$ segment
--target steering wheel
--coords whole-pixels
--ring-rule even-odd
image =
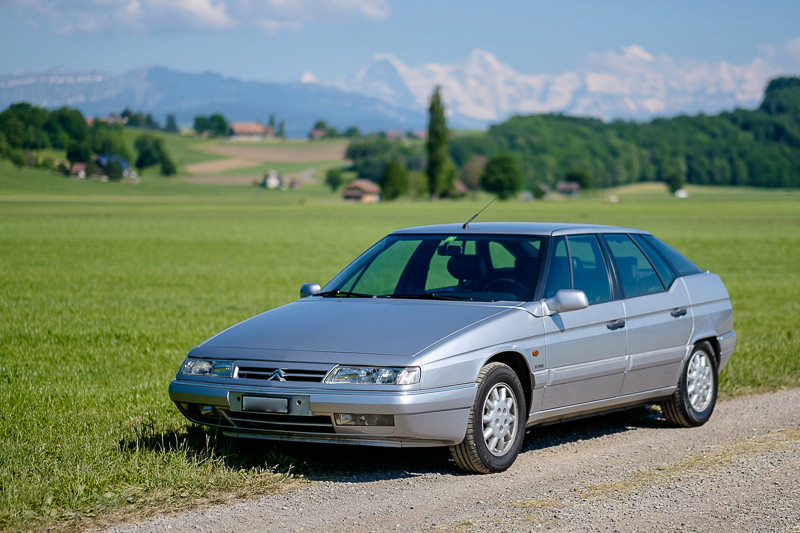
[[[528,292],[528,288],[518,281],[511,278],[497,278],[488,282],[484,287],[484,291],[489,292],[501,292],[512,293],[518,297],[522,297]],[[512,290],[498,290],[501,288],[509,288]],[[500,285],[500,287],[491,288],[496,285]]]

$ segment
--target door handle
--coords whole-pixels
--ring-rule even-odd
[[[607,328],[612,331],[625,327],[625,321],[621,319],[620,319],[607,323]]]
[[[677,318],[681,317],[687,314],[687,309],[682,307],[681,308],[677,308],[672,310],[671,313],[670,313],[672,317]]]

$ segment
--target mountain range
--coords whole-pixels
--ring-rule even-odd
[[[0,75],[0,108],[24,100],[43,107],[72,106],[91,117],[121,112],[125,107],[151,113],[157,118],[174,112],[182,125],[190,126],[195,116],[220,112],[231,121],[266,121],[271,113],[285,122],[288,136],[305,136],[315,121],[321,119],[341,129],[355,124],[363,131],[422,128],[426,123],[426,106],[434,86],[441,85],[451,127],[484,128],[516,114],[555,113],[613,119],[647,120],[657,116],[718,112],[725,109],[757,106],[768,79],[777,73],[766,61],[756,58],[747,65],[732,65],[724,62],[702,63],[653,55],[635,44],[621,50],[591,55],[580,68],[555,74],[521,74],[487,51],[475,50],[463,61],[449,65],[434,63],[411,67],[390,54],[377,55],[356,73],[337,80],[317,80],[310,74],[297,83],[275,83],[238,80],[211,73],[184,73],[157,66],[120,73],[76,72],[59,69],[34,74],[21,72]]]
[[[372,95],[394,105],[410,108],[425,106],[434,86],[439,84],[451,117],[461,122],[471,122],[478,126],[502,121],[515,114],[556,113],[612,119],[647,120],[657,116],[673,116],[678,114],[713,113],[723,110],[757,105],[769,78],[777,73],[763,60],[756,58],[750,64],[742,66],[722,62],[706,63],[674,59],[668,56],[653,56],[637,44],[618,51],[592,54],[581,68],[556,74],[520,74],[487,51],[475,50],[463,61],[452,65],[432,64],[410,67],[391,55],[379,55],[353,76],[329,84],[347,91]]]

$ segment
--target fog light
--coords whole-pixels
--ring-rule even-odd
[[[342,413],[335,413],[334,418],[335,424],[339,426],[394,426],[394,415],[388,415],[362,414]]]
[[[200,410],[201,415],[206,416],[213,414],[214,410],[214,406],[203,406]]]

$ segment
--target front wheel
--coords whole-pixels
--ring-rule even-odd
[[[478,387],[476,398],[470,413],[466,435],[462,443],[450,447],[451,455],[459,468],[466,471],[480,473],[490,473],[504,471],[512,465],[521,449],[527,420],[524,395],[519,378],[507,365],[495,362],[484,366],[477,379]]]
[[[662,411],[668,421],[675,425],[685,427],[700,426],[707,422],[713,412],[716,402],[718,387],[718,373],[717,364],[713,350],[708,342],[702,342],[695,346],[682,371],[677,388],[670,399],[661,404]]]

